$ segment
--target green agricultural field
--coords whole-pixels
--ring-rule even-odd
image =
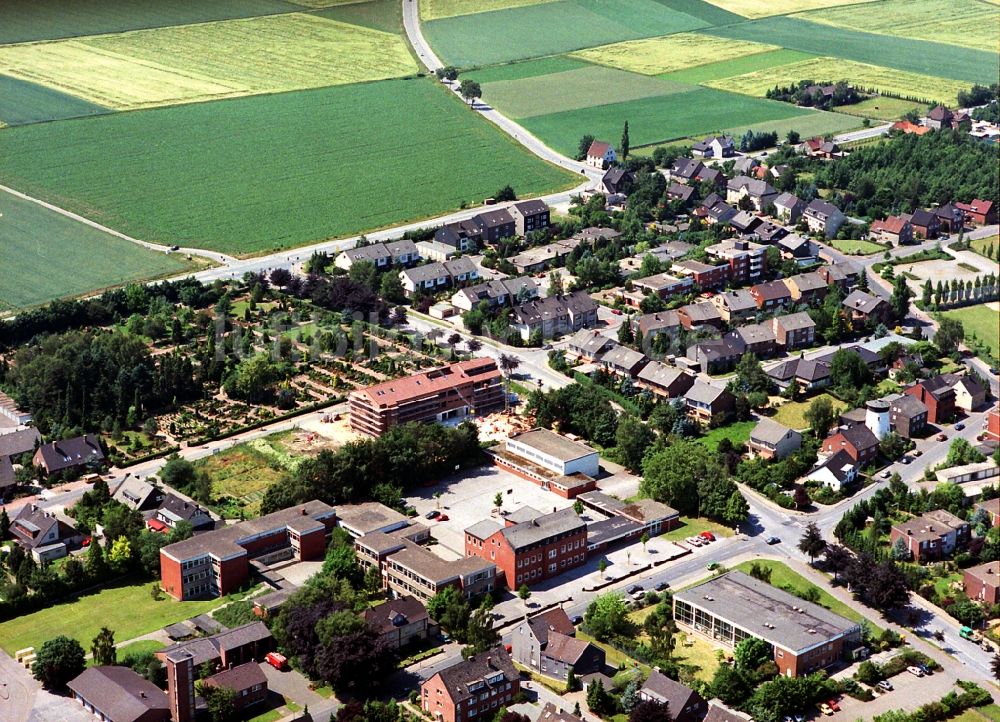
[[[109,112],[106,108],[46,87],[0,74],[0,122],[5,125],[15,125],[78,117]]]
[[[736,126],[724,129],[724,133],[739,138],[749,130],[756,132],[776,132],[780,140],[784,140],[788,132],[793,130],[799,133],[801,138],[807,138],[831,133],[835,134],[862,127],[862,122],[860,118],[841,114],[837,112],[816,111],[789,118]]]
[[[187,105],[6,129],[0,135],[0,182],[73,210],[134,237],[243,254],[259,253],[438,215],[467,203],[477,203],[508,183],[523,197],[574,186],[577,177],[533,157],[429,79],[386,81]]]
[[[666,3],[673,9],[700,19],[708,25],[720,25],[745,21],[743,17],[722,8],[716,3],[712,3],[705,0],[659,0]]]
[[[575,154],[579,138],[588,133],[601,138],[616,139],[620,137],[623,121],[629,120],[631,141],[636,147],[720,130],[740,122],[757,123],[801,116],[804,110],[788,104],[728,93],[709,88],[695,88],[686,93],[680,93],[557,113],[525,119],[522,124],[552,147],[566,154]]]
[[[997,8],[977,0],[884,0],[875,4],[850,5],[806,13],[800,16],[807,20],[856,30],[958,45],[996,53],[1000,47],[1000,23],[997,18]]]
[[[504,81],[520,80],[582,68],[591,67],[588,63],[573,59],[567,56],[553,56],[543,58],[487,67],[469,71],[462,74],[479,82],[484,86],[489,83]]]
[[[658,75],[708,63],[729,61],[746,56],[779,50],[778,46],[749,41],[718,38],[692,33],[679,33],[665,37],[635,40],[578,51],[571,55],[583,60],[627,71],[649,75]]]
[[[620,103],[650,97],[689,92],[690,86],[599,66],[587,66],[582,68],[519,80],[494,82],[483,86],[483,99],[503,112],[516,118],[522,118],[587,108],[593,105],[594,98],[600,98],[602,104]]]
[[[877,96],[865,100],[857,104],[839,107],[837,112],[886,121],[897,121],[911,111],[916,111],[919,115],[927,111],[926,104],[896,98],[881,96]]]
[[[165,626],[209,611],[225,604],[226,600],[219,599],[179,602],[164,595],[160,601],[153,601],[150,592],[151,582],[125,581],[74,600],[0,623],[0,647],[13,656],[15,651],[31,646],[38,648],[47,640],[60,634],[76,639],[87,651],[102,625],[113,629],[117,641],[122,642],[157,630]]]
[[[748,18],[757,18],[776,15],[780,15],[859,2],[869,2],[873,0],[713,0],[715,4],[735,14]]]
[[[559,54],[575,50],[627,40],[663,35],[705,27],[707,23],[701,19],[674,10],[655,0],[617,0],[613,4],[602,0],[557,0],[552,2],[435,20],[424,24],[423,32],[439,56],[448,63],[463,67],[472,67],[504,63],[508,61]]]
[[[712,62],[664,74],[660,76],[664,79],[694,84],[700,84],[707,81],[720,79],[803,61],[816,56],[810,54],[788,49],[781,49],[774,51],[754,54],[719,62]]]
[[[717,36],[758,41],[765,37],[769,43],[819,56],[834,54],[839,58],[921,74],[973,83],[996,83],[997,54],[935,42],[875,34],[830,26],[790,17],[775,17],[745,23],[706,29],[701,32]]]
[[[7,74],[65,91],[81,98],[121,110],[250,94],[275,92],[415,75],[417,66],[401,36],[302,13],[146,30],[74,40],[0,47],[0,69]]]
[[[778,85],[785,86],[794,84],[803,79],[814,79],[818,81],[833,81],[846,80],[859,87],[888,93],[923,97],[927,102],[938,101],[954,105],[958,91],[968,88],[963,82],[902,71],[890,68],[827,57],[819,57],[795,63],[719,80],[707,81],[706,85],[720,89],[763,97],[767,91]]]
[[[360,2],[350,2],[346,4],[339,4],[312,13],[318,16],[346,23],[363,26],[391,33],[403,34],[404,30],[402,19],[402,4],[396,0],[364,0]]]
[[[425,21],[462,15],[472,14],[538,4],[553,0],[424,0],[420,4],[420,16]]]
[[[120,32],[138,29],[198,23],[225,19],[249,17],[302,10],[299,5],[279,0],[174,0],[168,2],[151,2],[147,0],[74,0],[70,3],[60,0],[5,0],[0,5],[0,44]]]
[[[1000,358],[1000,307],[995,302],[971,306],[943,312],[943,316],[955,319],[962,323],[967,337],[974,335],[988,346],[992,355],[996,358]]]
[[[150,251],[128,241],[110,235],[38,205],[7,193],[0,194],[0,312],[30,307],[59,298],[76,296],[131,281],[148,279],[185,272],[188,267],[179,256]],[[4,134],[15,132],[5,129]]]

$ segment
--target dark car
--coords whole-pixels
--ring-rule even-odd
[[[583,623],[583,617],[580,615],[575,615],[569,619],[574,626],[577,626]]]
[[[773,535],[766,537],[765,541],[768,545],[772,545],[780,543],[781,539]]]
[[[670,585],[666,582],[661,581],[654,586],[654,591],[662,591],[666,590]]]
[[[634,585],[627,586],[626,592],[630,595],[634,595],[638,593],[643,591],[643,587],[640,585]]]
[[[440,516],[440,511],[436,510],[431,510],[425,514],[425,518],[430,520],[431,519],[435,519]]]
[[[965,424],[963,423],[957,423],[953,426],[955,430],[960,431],[965,429]]]

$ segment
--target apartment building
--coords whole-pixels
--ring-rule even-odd
[[[569,294],[544,298],[517,305],[513,308],[511,318],[511,328],[518,333],[525,342],[529,341],[533,334],[540,333],[544,339],[552,339],[580,329],[593,327],[597,322],[597,303],[581,290]]]
[[[762,275],[766,267],[765,254],[767,246],[746,240],[729,239],[706,248],[706,253],[709,257],[728,264],[732,281],[737,284],[756,282]]]
[[[547,230],[550,223],[550,208],[541,200],[528,200],[515,203],[508,208],[509,214],[513,217],[516,235],[524,237],[533,232]]]
[[[490,412],[504,405],[501,374],[494,360],[487,358],[477,358],[422,372],[408,377],[388,381],[351,392],[348,399],[351,428],[358,432],[377,437],[393,426],[414,421],[439,421]]]
[[[917,562],[934,561],[950,557],[954,551],[966,548],[971,536],[971,528],[969,524],[946,510],[941,509],[931,511],[902,523],[892,525],[889,544],[894,545],[902,538],[913,560]]]

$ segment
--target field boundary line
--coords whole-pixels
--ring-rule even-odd
[[[0,184],[0,190],[16,197],[36,204],[61,215],[123,240],[130,242],[152,251],[166,253],[170,252],[170,246],[155,243],[134,238],[116,230],[110,228],[78,214],[4,185]],[[226,265],[235,262],[235,258],[221,253],[194,248],[181,248],[177,252],[192,255],[198,255]]]

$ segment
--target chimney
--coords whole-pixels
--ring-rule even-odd
[[[303,507],[304,508],[300,509],[300,515],[305,516],[307,513],[305,508]]]

